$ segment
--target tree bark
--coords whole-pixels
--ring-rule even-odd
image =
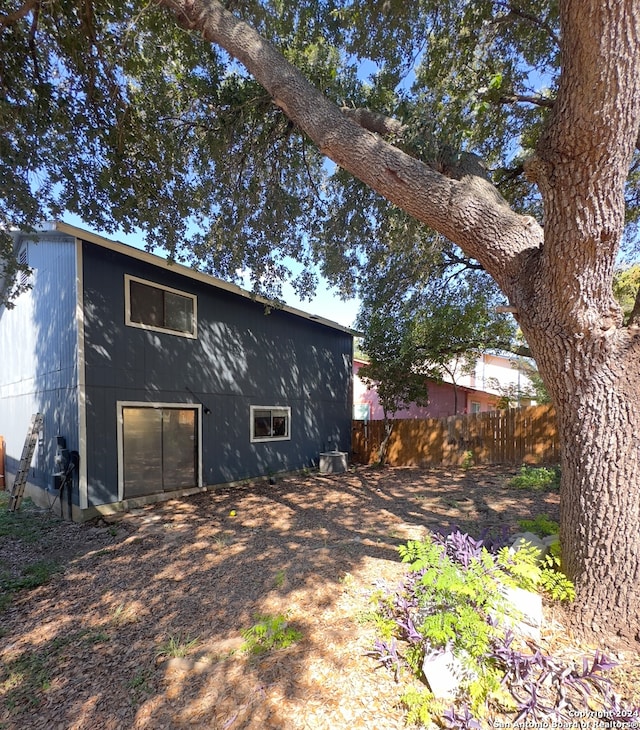
[[[385,412],[383,421],[384,425],[384,436],[378,451],[378,459],[377,464],[380,466],[384,466],[386,462],[389,442],[395,425],[395,421],[391,420]]]
[[[174,12],[180,26],[197,31],[238,59],[267,91],[284,113],[312,139],[322,152],[387,199],[458,244],[467,255],[478,260],[496,280],[517,311],[517,317],[557,409],[562,452],[561,537],[566,570],[576,584],[575,625],[586,633],[602,630],[636,634],[640,620],[640,329],[622,327],[622,314],[612,295],[613,270],[624,222],[624,184],[638,135],[640,116],[640,0],[567,0],[561,4],[563,72],[549,123],[526,170],[542,193],[545,215],[544,230],[533,218],[516,214],[478,170],[445,169],[416,160],[361,126],[323,96],[264,39],[215,0],[156,0]]]
[[[536,359],[556,407],[561,453],[561,536],[563,567],[575,583],[578,598],[572,608],[575,623],[587,636],[613,632],[640,640],[640,517],[640,333],[614,329],[582,337],[540,336],[535,340]]]
[[[528,291],[521,289],[514,293],[520,323],[556,407],[562,455],[561,514],[561,538],[566,571],[576,584],[578,597],[574,609],[576,624],[589,634],[614,630],[640,639],[640,366],[640,330],[622,327],[622,313],[612,294],[613,269],[624,222],[624,184],[638,132],[640,82],[640,4],[627,2],[623,13],[596,1],[563,3],[561,13],[564,67],[553,115],[528,168],[542,192],[545,214],[545,241],[535,266],[529,269]]]

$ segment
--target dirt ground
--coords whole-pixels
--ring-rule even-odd
[[[370,596],[382,583],[392,587],[403,572],[396,546],[429,530],[458,526],[477,537],[485,529],[518,531],[518,520],[544,514],[557,520],[558,495],[512,490],[505,485],[516,470],[479,466],[466,470],[359,467],[346,474],[286,477],[274,485],[258,482],[146,507],[112,521],[75,525],[47,517],[44,539],[31,543],[0,538],[2,569],[18,573],[26,564],[47,558],[63,563],[63,570],[42,587],[18,593],[0,618],[0,729],[62,730],[265,729],[392,730],[406,726],[398,700],[402,689],[369,655],[376,629],[363,618],[370,607]],[[304,637],[292,646],[256,657],[243,652],[241,631],[255,624],[257,615],[283,615]],[[627,699],[640,685],[640,655],[629,648],[619,654],[623,667],[614,675]],[[547,607],[545,639],[565,649],[572,643],[571,630]]]

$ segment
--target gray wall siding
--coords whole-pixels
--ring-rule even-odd
[[[25,238],[22,243],[28,247],[28,263],[33,268],[32,288],[18,298],[13,309],[0,308],[0,431],[4,435],[7,445],[7,471],[13,474],[19,461],[32,413],[40,410],[46,418],[29,480],[42,487],[50,486],[54,469],[55,437],[60,434],[67,438],[68,448],[77,450],[78,419],[77,386],[76,267],[75,246],[73,238],[52,234],[42,234],[39,243]]]
[[[351,402],[351,335],[276,309],[267,315],[262,304],[92,245],[84,245],[85,335],[87,411],[87,462],[90,505],[114,501],[117,497],[117,401],[177,403],[202,403],[212,411],[203,417],[203,483],[214,484],[308,466],[317,461],[320,451],[336,446],[344,451],[350,448]],[[198,336],[197,340],[125,326],[124,273],[198,295]],[[291,406],[291,441],[250,443],[250,405]]]

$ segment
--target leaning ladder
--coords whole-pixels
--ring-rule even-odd
[[[37,413],[32,416],[30,427],[26,437],[20,462],[11,490],[8,506],[8,511],[13,512],[17,510],[21,503],[25,488],[31,463],[38,438],[38,435],[42,428],[43,422],[43,414]]]

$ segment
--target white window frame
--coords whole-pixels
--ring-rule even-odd
[[[250,432],[250,439],[251,443],[255,443],[281,441],[287,441],[291,440],[291,407],[287,406],[268,406],[252,405],[250,408],[250,422],[249,426]],[[255,436],[254,429],[255,418],[254,415],[256,411],[267,411],[278,412],[277,415],[286,414],[288,428],[286,436]],[[271,417],[273,418],[273,412]]]
[[[197,296],[193,294],[164,285],[153,281],[127,274],[125,274],[125,325],[149,331],[159,332],[192,339],[197,339]],[[131,320],[131,294],[130,287],[132,281],[136,282],[192,300],[193,310],[193,331],[189,332],[177,330],[136,322]]]
[[[476,401],[471,401],[471,413],[473,414],[482,412],[481,411],[481,403]]]

